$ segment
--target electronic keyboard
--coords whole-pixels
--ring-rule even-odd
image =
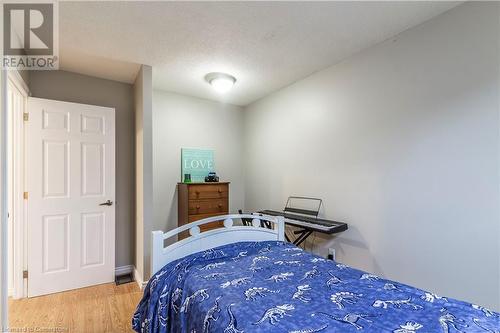
[[[293,214],[283,211],[263,210],[258,212],[265,215],[276,216],[283,216],[285,219],[285,223],[291,225],[308,229],[324,233],[331,234],[341,232],[349,229],[346,223],[323,219],[315,217],[305,216],[297,214]]]

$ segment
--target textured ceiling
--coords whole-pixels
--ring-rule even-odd
[[[459,2],[422,2],[135,2],[60,2],[60,48],[62,69],[125,82],[133,82],[138,69],[138,64],[147,64],[153,66],[153,87],[158,89],[241,105],[246,105],[319,70],[334,64],[363,49],[380,42],[429,19],[455,6]],[[235,87],[226,95],[217,95],[203,79],[207,72],[226,72],[238,78]]]

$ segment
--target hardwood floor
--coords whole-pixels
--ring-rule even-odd
[[[45,296],[15,300],[9,299],[9,325],[12,331],[19,328],[26,328],[25,332],[83,332],[87,333],[114,332],[132,332],[131,325],[131,317],[141,297],[142,293],[136,283],[134,282],[117,286],[113,283],[84,288]]]

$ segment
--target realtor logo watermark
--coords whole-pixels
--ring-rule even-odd
[[[2,68],[7,69],[30,70],[55,70],[59,68],[58,45],[58,9],[57,2],[44,2],[35,2],[37,3],[19,2],[3,3],[2,8],[3,27],[2,60]]]

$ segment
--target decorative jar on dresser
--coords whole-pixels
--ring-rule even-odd
[[[209,217],[228,214],[229,206],[229,182],[207,182],[205,183],[178,183],[178,226]],[[223,226],[223,221],[206,224],[200,227],[201,232],[217,228]],[[179,236],[179,240],[185,238],[190,234],[186,231]]]

